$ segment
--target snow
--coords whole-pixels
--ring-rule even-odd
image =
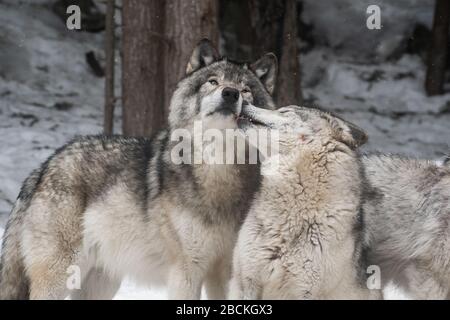
[[[382,59],[387,57],[402,45],[401,40],[412,33],[412,26],[416,23],[420,23],[431,28],[434,1],[424,0],[360,0],[356,1],[352,0],[303,0],[304,7],[302,17],[305,22],[314,26],[313,35],[316,42],[320,44],[326,44],[337,50],[360,57],[368,57]],[[380,9],[381,30],[369,30],[366,25],[366,19],[370,16],[366,12],[369,5],[377,5]]]
[[[387,53],[380,53],[378,45],[396,41],[390,36],[407,33],[414,20],[430,25],[432,9],[429,1],[422,0],[398,1],[391,5],[388,1],[321,1],[305,0],[304,16],[309,18],[315,25],[314,32],[319,46],[300,56],[304,95],[308,104],[326,107],[365,129],[371,138],[363,150],[402,153],[436,160],[449,153],[450,121],[450,94],[429,98],[424,93],[424,65],[418,56],[403,55],[398,61],[381,59]],[[67,30],[61,20],[52,13],[49,0],[20,1],[0,0],[0,11],[0,113],[0,235],[3,231],[8,214],[26,176],[57,148],[76,135],[100,133],[102,129],[103,79],[93,76],[83,57],[87,51],[93,51],[101,57],[103,49],[102,34],[91,34]],[[126,279],[115,299],[163,299],[167,297],[166,290],[142,288]],[[383,29],[372,33],[360,28],[361,22],[365,28],[365,9],[369,3],[381,5]],[[406,298],[402,292],[392,289],[387,292],[388,298]],[[115,126],[120,129],[120,104],[116,113]],[[321,46],[326,43],[333,48]],[[371,60],[370,55],[379,57]],[[120,92],[120,82],[116,88]]]

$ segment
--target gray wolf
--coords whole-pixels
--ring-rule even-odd
[[[355,299],[376,298],[380,295],[377,289],[373,292],[366,288],[361,273],[365,270],[362,265],[362,241],[361,210],[364,179],[356,148],[367,141],[367,135],[358,127],[328,113],[315,109],[292,106],[280,108],[276,111],[263,110],[250,106],[245,106],[241,115],[251,119],[249,127],[268,127],[279,130],[279,161],[277,174],[265,175],[266,161],[262,165],[262,183],[240,232],[234,254],[233,271],[230,293],[231,299]]]
[[[403,156],[374,154],[362,157],[371,196],[367,198],[364,205],[365,239],[366,245],[369,249],[368,256],[371,264],[380,265],[382,284],[386,285],[391,281],[406,291],[414,299],[450,299],[450,163],[440,165],[433,161],[411,159]]]
[[[199,299],[203,283],[209,298],[225,298],[231,271],[231,255],[238,229],[248,208],[249,201],[259,184],[259,165],[238,165],[174,164],[171,158],[171,150],[176,141],[171,140],[171,131],[180,128],[190,130],[194,121],[202,121],[205,127],[221,129],[238,128],[240,124],[239,114],[243,103],[252,103],[259,107],[274,108],[272,97],[277,65],[275,56],[269,53],[251,65],[236,63],[220,57],[209,41],[203,39],[193,51],[187,67],[186,77],[179,82],[170,102],[169,127],[152,139],[139,138],[92,136],[75,139],[60,149],[26,179],[12,211],[5,231],[1,261],[0,299],[61,299],[70,294],[73,299],[108,299],[113,297],[125,275],[131,276],[143,285],[166,285],[171,299]],[[81,278],[81,290],[67,286],[68,272],[78,267]],[[194,142],[193,153],[199,147]]]

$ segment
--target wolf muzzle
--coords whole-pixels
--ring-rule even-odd
[[[237,89],[229,87],[225,87],[222,91],[221,95],[222,97],[222,102],[219,109],[215,111],[225,115],[234,114],[238,115],[239,111],[238,103],[240,95],[240,93]]]

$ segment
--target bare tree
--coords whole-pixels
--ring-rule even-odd
[[[178,82],[182,79],[185,74],[186,66],[193,49],[200,39],[207,38],[217,45],[219,40],[218,19],[218,5],[217,0],[166,0],[166,25],[165,32],[168,42],[164,49],[165,67],[164,78],[165,106],[168,108],[171,96]]]
[[[428,95],[435,95],[443,93],[443,87],[445,76],[445,70],[447,58],[448,34],[449,30],[450,4],[449,0],[436,0],[435,7],[433,26],[431,42],[428,53],[427,71],[426,76],[425,88]]]
[[[122,46],[122,92],[123,114],[123,134],[131,136],[150,136],[164,125],[166,120],[164,109],[164,68],[163,57],[165,53],[166,40],[164,35],[165,15],[165,1],[151,0],[146,1],[136,0],[123,1],[122,18]]]
[[[132,0],[123,1],[123,68],[123,130],[124,134],[136,136],[143,135],[151,135],[165,125],[170,98],[178,82],[185,74],[185,69],[191,53],[197,42],[203,38],[208,38],[217,44],[219,36],[217,21],[218,0],[169,0],[165,1],[151,0],[146,1]]]
[[[106,58],[105,77],[105,94],[104,117],[104,134],[113,134],[113,121],[115,100],[114,91],[114,74],[115,42],[114,44],[115,36],[115,26],[114,22],[115,4],[115,0],[108,0],[107,5],[105,29],[105,54]]]

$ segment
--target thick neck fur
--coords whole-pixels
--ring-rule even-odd
[[[191,207],[194,212],[204,217],[206,221],[241,221],[245,215],[251,202],[253,196],[259,186],[260,178],[260,166],[256,164],[185,164],[177,165],[172,162],[170,158],[170,151],[173,146],[169,139],[168,144],[164,154],[164,167],[166,179],[165,186],[170,190],[180,190],[180,184],[186,191],[187,193],[174,195],[174,201],[180,201],[185,206]],[[198,146],[193,145],[193,153],[198,152]]]
[[[288,223],[280,226],[280,232],[290,237],[294,237],[313,225],[325,227],[327,219],[354,219],[355,212],[359,209],[361,183],[357,158],[351,150],[337,142],[331,141],[324,144],[306,144],[288,155],[280,156],[280,161],[278,173],[263,177],[260,194],[258,198],[259,208],[265,208],[263,212],[272,214],[274,219]],[[347,228],[351,228],[352,223],[342,224]]]

